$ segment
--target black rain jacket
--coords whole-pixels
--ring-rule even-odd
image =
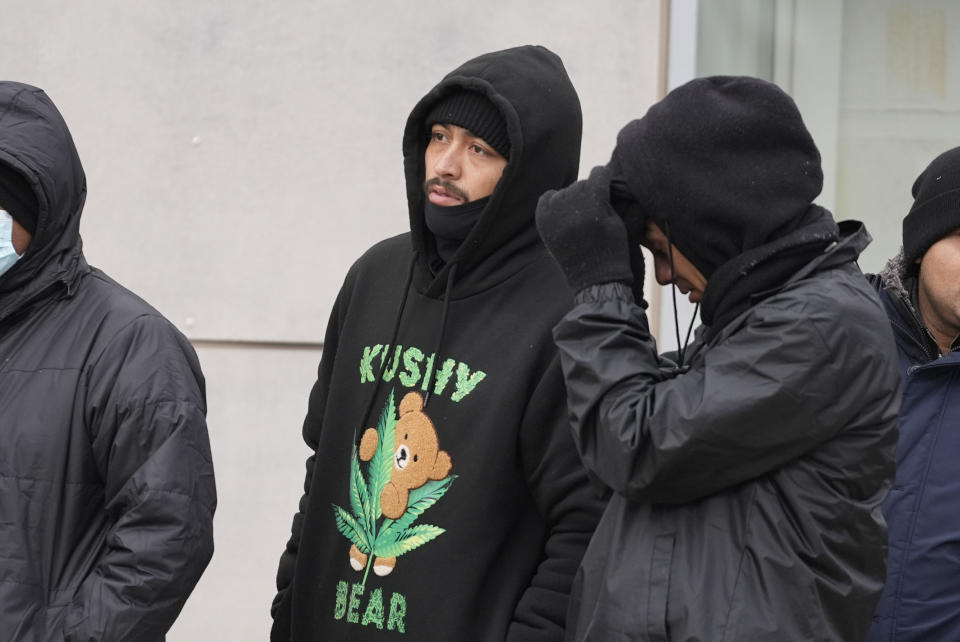
[[[0,278],[0,503],[0,642],[98,642],[162,640],[211,557],[215,487],[205,419],[204,381],[194,351],[185,338],[154,309],[84,261],[78,227],[86,192],[85,178],[72,138],[56,107],[40,89],[4,81],[0,85],[0,160],[22,174],[33,188],[39,204],[38,226],[31,244],[18,263]]]
[[[893,336],[878,299],[853,261],[870,239],[864,228],[841,223],[841,240],[764,298],[714,332],[699,332],[682,370],[657,354],[643,313],[624,284],[604,284],[580,292],[577,305],[554,331],[563,363],[576,440],[586,466],[615,492],[588,549],[574,586],[568,622],[568,639],[599,641],[780,642],[802,640],[855,642],[864,638],[884,583],[887,533],[880,507],[892,481],[900,384]]]

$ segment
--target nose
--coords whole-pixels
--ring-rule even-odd
[[[460,163],[458,154],[455,146],[450,146],[439,153],[434,162],[434,171],[439,176],[452,179],[458,179],[460,172]]]

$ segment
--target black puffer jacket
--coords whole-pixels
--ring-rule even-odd
[[[853,261],[870,238],[861,226],[841,225],[840,241],[726,325],[700,335],[688,352],[689,369],[679,370],[657,355],[642,311],[624,284],[597,285],[578,294],[579,304],[554,331],[562,357],[577,444],[586,465],[615,493],[584,557],[571,600],[568,635],[582,641],[652,640],[748,642],[806,640],[855,642],[864,638],[884,582],[887,539],[881,504],[892,482],[900,383],[893,337],[877,298]]]
[[[5,81],[0,84],[0,161],[22,173],[34,190],[40,207],[37,231],[24,257],[0,279],[0,508],[0,640],[24,642],[162,640],[212,555],[212,519],[216,499],[205,417],[204,381],[195,354],[186,339],[154,309],[84,261],[78,228],[86,190],[84,173],[68,130],[56,108],[42,90]]]

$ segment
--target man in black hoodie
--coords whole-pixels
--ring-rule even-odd
[[[212,524],[216,498],[205,416],[204,381],[197,359],[188,341],[152,307],[85,262],[79,228],[86,192],[85,176],[71,136],[58,110],[43,91],[17,82],[0,82],[0,299],[0,509],[0,640],[11,642],[162,640],[208,563],[213,551]]]
[[[410,232],[376,244],[349,270],[330,317],[318,377],[311,394],[302,434],[314,453],[307,461],[306,487],[278,573],[272,636],[273,641],[414,639],[420,641],[485,640],[561,640],[571,581],[604,504],[600,494],[588,481],[569,433],[559,357],[549,332],[570,306],[572,294],[537,236],[533,216],[539,194],[573,182],[578,169],[581,123],[579,101],[559,58],[545,48],[528,46],[490,53],[466,62],[443,79],[412,109],[403,140]]]
[[[836,224],[828,211],[811,203],[822,187],[820,156],[792,100],[776,86],[755,78],[715,77],[694,80],[673,92],[620,132],[611,165],[595,169],[588,180],[541,197],[536,224],[576,293],[576,305],[554,331],[562,359],[576,441],[586,466],[615,493],[584,557],[571,598],[569,634],[575,640],[827,641],[864,639],[883,586],[887,538],[880,507],[892,481],[900,382],[892,334],[879,302],[854,261],[870,238],[859,222]],[[644,261],[631,237],[653,249],[658,282],[673,283],[701,302],[702,325],[692,346],[677,355],[658,356],[641,300],[629,286],[643,284]]]

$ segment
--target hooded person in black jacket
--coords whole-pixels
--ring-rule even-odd
[[[305,490],[278,573],[272,640],[387,640],[405,636],[420,641],[487,640],[561,640],[571,581],[603,506],[599,490],[589,484],[569,433],[559,358],[550,333],[572,302],[572,294],[538,238],[534,224],[535,201],[544,190],[564,187],[577,177],[582,116],[578,99],[558,56],[541,47],[526,46],[482,55],[452,71],[413,108],[402,140],[411,231],[375,245],[350,268],[330,317],[318,379],[312,391],[302,432],[314,454],[308,459]]]
[[[574,640],[783,641],[856,641],[864,638],[884,583],[887,534],[880,507],[892,481],[899,395],[896,351],[882,307],[854,261],[870,238],[860,223],[835,224],[829,212],[812,203],[822,187],[820,156],[792,100],[776,86],[752,77],[711,77],[681,86],[620,132],[611,163],[566,189],[542,196],[536,220],[546,244],[576,291],[576,305],[553,332],[561,353],[575,438],[585,465],[615,492],[586,553],[572,592],[568,634]],[[658,356],[641,300],[630,289],[643,284],[644,266],[637,240],[651,248],[658,282],[675,285],[702,303],[700,328],[693,344],[676,355]]]
[[[170,323],[146,303],[85,262],[78,228],[86,193],[86,178],[67,126],[44,91],[15,82],[0,82],[0,225],[0,438],[4,445],[0,452],[0,640],[7,642],[162,640],[212,556],[212,520],[216,499],[205,417],[204,381],[192,346]]]

